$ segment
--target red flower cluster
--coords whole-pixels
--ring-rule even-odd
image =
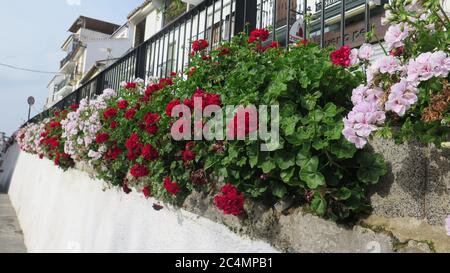
[[[260,45],[262,44],[257,44],[256,49],[257,47],[257,50],[261,52],[265,52],[268,49],[273,48],[277,48],[279,47],[279,43],[276,41],[272,41],[269,45],[265,46]]]
[[[159,119],[160,118],[158,114],[154,113],[147,113],[143,118],[144,125],[144,129],[147,133],[151,135],[155,134],[158,130],[158,125],[157,127],[156,123]]]
[[[51,128],[57,128],[61,127],[61,123],[56,121],[52,121],[52,123],[51,121],[49,125],[50,127]]]
[[[110,125],[111,130],[112,129],[115,129],[117,127],[118,123],[116,121],[112,121]]]
[[[132,108],[129,109],[125,112],[124,117],[125,119],[130,120],[134,118],[132,117],[134,117],[136,113],[136,109]]]
[[[117,109],[113,108],[108,108],[104,111],[103,116],[106,120],[114,117],[117,115]]]
[[[340,48],[332,52],[331,52],[330,56],[332,63],[339,66],[348,67],[350,64],[350,58],[351,48],[345,45]]]
[[[261,42],[263,42],[267,40],[269,36],[269,31],[265,29],[254,29],[250,34],[248,41],[250,43],[252,43],[256,41]]]
[[[133,82],[128,82],[127,84],[126,82],[125,88],[128,89],[133,89],[137,87],[137,83]]]
[[[220,50],[219,54],[217,55],[222,56],[229,55],[231,51],[229,47],[219,47],[218,50]]]
[[[194,102],[194,98],[201,99],[201,104],[202,110],[206,107],[210,105],[216,105],[220,106],[221,104],[221,98],[219,94],[208,93],[203,90],[199,88],[197,88],[197,89],[192,96],[191,99],[185,99],[183,103],[183,104],[187,106],[192,110],[194,110]]]
[[[140,177],[144,177],[148,175],[149,173],[148,168],[141,164],[135,164],[130,170],[130,174],[134,177],[138,178]]]
[[[126,100],[121,100],[117,102],[117,105],[119,109],[126,109],[128,106],[128,101]]]
[[[158,151],[150,144],[145,144],[142,149],[142,157],[146,160],[152,161],[157,159],[159,155]]]
[[[122,154],[123,151],[119,148],[115,146],[116,147],[110,147],[112,148],[108,149],[105,155],[105,158],[108,159],[113,159],[111,160],[117,159],[120,154]]]
[[[79,105],[77,104],[72,104],[70,107],[70,108],[72,111],[76,111],[78,109]]]
[[[192,141],[190,141],[186,144],[185,148],[186,149],[182,151],[182,156],[184,161],[187,162],[194,160],[196,155],[195,152],[191,151],[191,149],[190,148],[196,144]]]
[[[151,190],[149,186],[145,186],[142,190],[143,194],[144,194],[145,198],[149,198],[151,195]]]
[[[239,193],[236,187],[230,183],[228,183],[222,187],[219,194],[214,197],[214,202],[216,206],[226,214],[230,214],[235,216],[239,216],[245,214],[244,206],[245,198],[243,193]]]
[[[194,41],[192,45],[192,49],[195,53],[196,52],[203,50],[207,48],[209,44],[208,41],[207,41],[203,39],[199,39],[195,41]]]
[[[99,144],[106,142],[109,138],[109,134],[107,133],[99,133],[98,135],[97,133],[96,139],[96,143]]]
[[[141,151],[143,146],[140,142],[139,137],[136,133],[132,133],[130,137],[125,141],[125,147],[126,147],[128,151],[127,156],[128,159],[133,161],[138,158],[141,154]]]
[[[174,181],[173,183],[170,178],[171,177],[165,177],[163,183],[164,183],[164,187],[170,194],[175,195],[180,191],[180,189],[178,183]]]
[[[175,99],[171,101],[167,104],[165,111],[166,115],[169,117],[171,117],[172,110],[175,106],[180,105],[180,101],[179,99]]]
[[[148,85],[144,93],[146,98],[148,99],[154,92],[161,90],[166,87],[174,84],[172,78],[161,78],[158,83],[156,83]]]

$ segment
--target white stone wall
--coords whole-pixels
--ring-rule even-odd
[[[267,243],[260,241],[254,241],[237,235],[224,226],[186,211],[165,206],[161,211],[152,209],[153,199],[146,199],[140,194],[133,192],[128,195],[114,189],[104,189],[104,183],[90,178],[87,174],[77,170],[61,171],[48,160],[41,160],[36,156],[19,152],[16,144],[8,152],[8,157],[13,161],[17,156],[17,162],[7,162],[8,169],[5,173],[12,174],[9,194],[23,230],[27,249],[31,252],[272,252],[277,251]],[[6,179],[0,175],[0,183],[5,183]]]

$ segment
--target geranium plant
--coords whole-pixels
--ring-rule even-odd
[[[366,79],[365,84],[359,86],[353,90],[352,100],[354,107],[345,120],[345,127],[343,133],[348,140],[360,148],[366,144],[369,136],[375,134],[384,137],[392,137],[398,142],[416,139],[425,143],[435,143],[438,147],[448,138],[450,117],[449,111],[450,97],[450,87],[449,82],[450,60],[449,50],[450,38],[449,31],[450,21],[440,5],[440,1],[426,0],[420,1],[396,0],[385,6],[386,14],[384,21],[390,25],[384,37],[386,48],[383,47],[385,54],[371,62],[364,60],[360,63],[366,72]]]

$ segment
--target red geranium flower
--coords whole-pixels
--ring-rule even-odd
[[[115,117],[117,114],[117,109],[113,108],[107,108],[103,114],[104,118],[107,119]]]
[[[141,164],[135,164],[130,170],[131,175],[137,178],[140,177],[144,177],[148,175],[149,173],[148,168]]]
[[[208,41],[207,41],[203,39],[199,39],[195,41],[194,41],[192,45],[192,50],[195,52],[199,52],[197,51],[204,50],[209,45]]]
[[[180,104],[180,100],[178,99],[176,99],[171,101],[167,104],[166,109],[165,111],[167,116],[170,117],[171,117],[172,109],[176,106]]]
[[[174,83],[172,78],[162,78],[159,80],[159,84],[164,88],[164,87],[173,85]]]
[[[145,144],[142,149],[142,157],[146,160],[152,161],[157,159],[159,154],[157,150],[150,144]]]
[[[117,159],[120,154],[122,154],[123,151],[119,148],[117,147],[113,147],[111,148],[106,152],[105,157],[108,159]]]
[[[239,193],[236,187],[230,183],[228,183],[222,187],[219,194],[214,197],[214,202],[216,206],[226,214],[237,216],[243,215],[245,213],[244,206],[245,198],[243,193]]]
[[[183,159],[186,162],[194,160],[196,155],[195,152],[194,152],[190,150],[187,149],[182,151]]]
[[[217,49],[220,50],[219,54],[217,55],[221,56],[228,55],[230,54],[230,48],[226,47],[220,47]]]
[[[158,126],[156,125],[148,125],[150,126],[146,126],[144,129],[147,133],[151,135],[155,134],[158,130]]]
[[[117,127],[118,123],[116,121],[112,121],[110,125],[111,130],[112,129],[115,129]]]
[[[137,111],[133,108],[129,109],[125,112],[124,117],[125,119],[130,120],[135,116],[136,112]]]
[[[261,42],[263,42],[267,40],[269,36],[269,31],[265,29],[254,29],[250,34],[248,41],[250,43],[252,43],[256,41]]]
[[[70,109],[74,111],[78,109],[79,105],[77,104],[72,104],[70,107]]]
[[[61,123],[59,122],[57,122],[53,121],[55,122],[50,122],[50,127],[53,128],[61,127]]]
[[[151,190],[149,186],[145,186],[142,190],[143,194],[144,194],[145,198],[149,198],[151,195]]]
[[[174,181],[173,183],[170,178],[171,177],[165,177],[163,183],[164,181],[164,186],[165,188],[170,194],[175,195],[180,191],[180,189],[178,183]]]
[[[332,63],[339,66],[348,67],[350,64],[350,58],[351,48],[345,45],[340,48],[334,51],[330,54],[330,56]]]
[[[134,82],[128,82],[127,84],[126,82],[125,88],[128,89],[133,89],[137,87],[137,84]]]
[[[97,133],[96,139],[96,143],[99,144],[106,142],[109,138],[109,134],[107,133],[99,133],[98,135]]]
[[[121,109],[126,109],[128,106],[128,101],[126,100],[120,100],[117,104],[118,108]]]

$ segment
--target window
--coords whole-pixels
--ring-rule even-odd
[[[145,19],[139,23],[136,27],[135,34],[135,38],[134,45],[135,47],[139,45],[144,42],[145,38],[145,33],[146,19]]]

